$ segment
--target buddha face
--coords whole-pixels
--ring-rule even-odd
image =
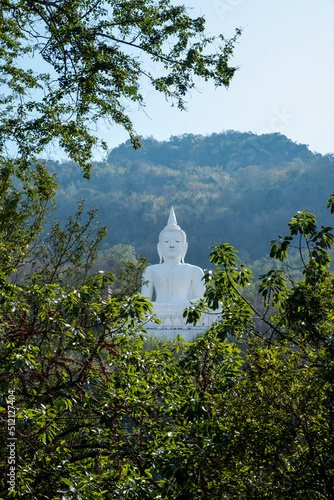
[[[187,250],[188,245],[182,232],[178,230],[167,230],[162,233],[160,242],[158,244],[158,251],[160,258],[163,257],[164,261],[175,261],[179,262],[183,260]]]

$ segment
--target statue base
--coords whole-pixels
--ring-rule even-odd
[[[171,308],[170,306],[159,311],[154,311],[161,322],[160,326],[152,321],[149,321],[145,326],[147,333],[159,339],[170,340],[175,339],[177,335],[182,336],[185,341],[190,342],[207,330],[217,318],[217,312],[213,313],[202,313],[201,317],[196,325],[188,324],[186,322],[186,318],[183,317],[183,308],[178,308],[178,314],[176,314],[176,308]]]
[[[170,326],[157,325],[150,322],[150,325],[145,327],[146,330],[149,335],[155,337],[159,340],[174,340],[177,335],[182,336],[183,340],[187,342],[191,342],[195,340],[198,336],[204,333],[208,328],[208,326],[194,326],[190,325],[180,326]]]

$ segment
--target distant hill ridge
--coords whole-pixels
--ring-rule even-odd
[[[241,258],[249,262],[268,254],[270,241],[280,234],[286,234],[288,221],[299,210],[308,209],[317,215],[319,222],[325,225],[334,225],[334,220],[325,208],[327,197],[334,192],[334,161],[331,155],[324,156],[310,151],[306,145],[297,144],[280,134],[257,135],[252,133],[229,131],[205,136],[188,134],[165,141],[158,141],[151,138],[145,139],[142,149],[134,151],[128,141],[111,151],[105,161],[96,164],[90,181],[83,179],[81,170],[76,165],[48,163],[58,174],[59,189],[57,213],[62,217],[75,210],[76,200],[85,199],[87,208],[94,206],[100,209],[99,220],[110,228],[104,249],[120,243],[133,246],[152,263],[157,261],[156,244],[159,233],[166,223],[170,207],[174,205],[178,221],[187,234],[189,241],[187,261],[204,267],[208,266],[210,249],[216,242],[229,242],[239,251]]]
[[[246,167],[254,162],[261,165],[273,162],[292,161],[299,157],[303,161],[313,158],[315,154],[310,151],[307,145],[295,143],[285,136],[278,133],[259,135],[249,132],[228,131],[218,134],[212,134],[207,136],[188,134],[180,136],[173,136],[167,141],[159,141],[153,138],[147,138],[143,140],[144,146],[138,150],[134,151],[129,140],[111,151],[108,158],[108,163],[121,162],[125,159],[136,162],[145,161],[149,163],[164,165],[172,168],[181,164],[201,166],[221,166],[227,170]]]

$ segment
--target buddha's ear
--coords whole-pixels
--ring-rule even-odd
[[[157,249],[160,261],[161,264],[163,259],[162,254],[162,250],[160,241],[157,245]]]
[[[184,259],[188,249],[188,244],[186,241],[183,246],[183,252],[181,258],[181,262],[184,263]]]

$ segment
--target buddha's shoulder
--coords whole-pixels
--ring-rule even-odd
[[[201,275],[203,274],[203,270],[199,267],[191,264],[185,263],[183,263],[179,265],[183,267],[183,269],[187,269],[189,272],[201,274]]]
[[[202,273],[203,275],[203,269],[201,267],[193,265],[191,265],[192,268],[198,272]]]

